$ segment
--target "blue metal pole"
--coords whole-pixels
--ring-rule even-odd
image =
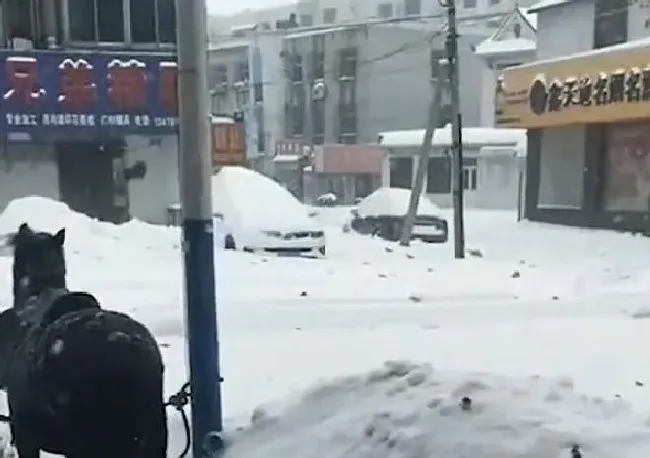
[[[185,292],[186,328],[189,354],[192,418],[192,446],[193,458],[217,455],[224,447],[219,435],[223,429],[217,317],[215,291],[215,279],[211,185],[210,126],[207,83],[207,44],[205,0],[182,0],[177,2],[178,88],[180,125],[179,130],[180,181],[183,223],[182,229],[185,275]]]

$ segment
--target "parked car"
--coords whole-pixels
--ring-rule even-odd
[[[215,231],[223,241],[224,249],[238,249],[251,252],[261,251],[280,254],[311,255],[321,256],[326,254],[326,243],[324,230],[309,216],[307,207],[300,202],[287,190],[274,181],[252,170],[237,166],[225,166],[213,177],[211,184],[214,215],[215,219]]]
[[[410,198],[410,190],[398,188],[386,188],[378,189],[359,203],[355,208],[351,209],[352,219],[345,225],[344,230],[351,229],[358,233],[378,236],[386,240],[395,241],[399,240],[401,233]],[[418,210],[410,239],[417,239],[430,243],[446,243],[448,239],[448,223],[440,214],[440,209],[424,196],[421,196],[418,205]]]

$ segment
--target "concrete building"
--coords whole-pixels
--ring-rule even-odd
[[[528,128],[526,217],[533,220],[646,232],[650,230],[650,78],[647,66],[650,59],[650,12],[643,2],[629,2],[625,0],[545,0],[531,8],[538,15],[537,46],[537,61],[505,70],[500,79],[500,87],[496,99],[496,124],[505,127]]]
[[[374,18],[391,18],[409,16],[422,16],[444,14],[444,10],[437,1],[409,0],[369,0],[365,1],[351,0],[298,0],[297,8],[299,25],[304,26],[331,24],[339,24],[354,21],[362,21]],[[529,6],[535,0],[460,0],[456,2],[459,15],[463,16],[489,14],[506,14],[518,5],[524,7]]]
[[[271,161],[275,143],[283,137],[284,67],[281,57],[283,36],[288,32],[283,29],[271,29],[268,24],[237,28],[230,38],[212,46],[209,51],[209,84],[212,112],[221,115],[243,114],[246,129],[247,155],[250,164],[259,170],[270,173]]]
[[[0,89],[4,96],[0,111],[0,210],[13,198],[34,194],[64,201],[74,209],[105,220],[122,221],[134,217],[150,221],[165,221],[166,205],[178,198],[176,133],[178,121],[176,103],[176,66],[173,55],[176,32],[174,0],[64,0],[60,2],[35,0],[27,3],[13,2],[3,4],[0,37],[5,48],[0,53],[5,70],[0,77]]]
[[[498,76],[504,69],[534,61],[536,56],[536,25],[537,19],[535,14],[529,14],[519,7],[515,7],[508,15],[504,16],[500,25],[494,33],[476,47],[475,54],[483,59],[484,65],[481,71],[481,77],[480,126],[494,126],[494,107]]]

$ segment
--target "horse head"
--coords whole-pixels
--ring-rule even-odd
[[[21,307],[29,297],[37,295],[48,289],[65,288],[66,284],[66,265],[63,246],[65,241],[65,229],[61,229],[55,235],[47,232],[38,232],[31,229],[27,223],[22,223],[15,234],[11,236],[9,242],[13,249],[13,255],[14,259],[13,268],[14,306]]]

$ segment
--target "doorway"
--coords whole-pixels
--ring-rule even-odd
[[[103,221],[119,223],[129,220],[128,201],[128,189],[123,176],[125,159],[124,150],[124,142],[111,140],[102,142],[86,141],[59,143],[55,145],[58,170],[60,199],[70,206],[73,210]]]

